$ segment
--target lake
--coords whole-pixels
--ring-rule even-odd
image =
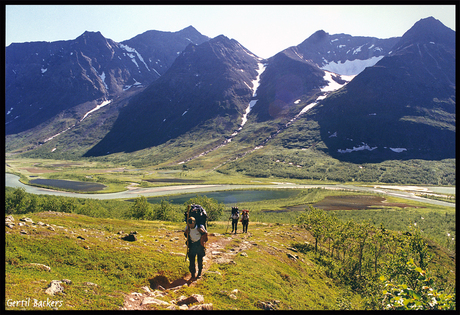
[[[291,189],[285,189],[283,190],[243,190],[221,191],[201,193],[198,195],[204,195],[209,198],[213,198],[219,202],[228,205],[232,205],[244,202],[252,202],[265,200],[289,198],[295,196],[300,193],[301,190]],[[163,199],[172,204],[183,204],[192,198],[196,197],[198,194],[183,194],[175,196],[157,197],[147,198],[148,202],[153,204],[160,203]]]
[[[102,190],[108,186],[98,183],[90,182],[72,181],[68,180],[50,179],[41,179],[39,178],[37,179],[30,180],[30,183],[33,184],[47,186],[60,189],[67,189],[77,191],[97,191]]]

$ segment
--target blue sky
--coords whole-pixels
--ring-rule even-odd
[[[85,31],[100,31],[102,35],[117,42],[123,41],[149,30],[169,31],[176,32],[192,24],[201,34],[212,37],[223,35],[236,40],[259,57],[268,58],[288,47],[299,44],[319,29],[332,34],[343,33],[355,36],[371,36],[381,38],[401,36],[419,20],[431,16],[439,20],[448,27],[455,30],[455,5],[421,5],[416,5],[6,5],[6,46],[14,42],[72,40],[78,37]]]

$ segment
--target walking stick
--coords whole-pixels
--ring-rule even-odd
[[[187,234],[186,241],[186,250],[185,263],[187,260],[189,249],[189,239],[190,227],[188,225],[189,215],[190,209],[190,205],[189,203],[187,211],[186,226],[186,236]]]
[[[226,232],[227,233],[228,232],[228,228],[230,220],[229,218],[227,225]]]

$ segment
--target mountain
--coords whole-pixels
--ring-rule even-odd
[[[269,121],[275,119],[289,119],[293,117],[297,108],[295,101],[302,97],[307,98],[312,96],[320,92],[320,87],[327,85],[327,83],[324,79],[325,72],[310,61],[301,59],[297,54],[293,54],[291,50],[286,50],[277,54],[269,59],[265,69],[260,78],[260,85],[257,91],[257,102],[251,111],[251,115],[256,122]]]
[[[373,37],[369,37],[353,36],[345,34],[337,34],[331,35],[321,30],[316,32],[300,44],[286,49],[291,51],[304,60],[309,60],[317,65],[319,68],[343,75],[355,75],[359,73],[367,67],[372,66],[390,52],[392,48],[400,38],[396,37],[387,39],[380,39]]]
[[[39,155],[56,157],[65,152],[74,156],[100,156],[118,152],[127,153],[152,148],[149,152],[169,152],[156,161],[176,163],[193,159],[230,143],[221,155],[226,159],[251,158],[251,148],[272,144],[281,150],[312,148],[339,160],[356,163],[377,162],[389,159],[442,159],[455,157],[455,32],[431,17],[418,22],[401,37],[380,40],[372,37],[355,37],[344,34],[330,35],[320,30],[297,46],[290,47],[263,61],[233,40],[222,35],[207,40],[191,27],[175,33],[148,31],[122,43],[114,43],[98,33],[87,32],[74,41],[49,43],[25,43],[17,54],[7,54],[7,74],[6,121],[8,150],[29,149]],[[41,57],[51,55],[59,61],[75,58],[75,62],[63,62],[44,67]],[[36,104],[47,104],[46,111],[36,109]],[[185,46],[178,55],[175,42]],[[6,50],[13,51],[16,45],[10,45]],[[72,51],[68,48],[71,44],[77,48]],[[174,155],[178,161],[169,160]],[[255,168],[258,161],[250,165]]]
[[[14,43],[5,48],[5,92],[6,134],[15,134],[38,126],[64,111],[86,102],[95,101],[99,103],[119,97],[128,90],[149,85],[163,74],[180,52],[191,42],[199,44],[209,39],[190,26],[178,32],[168,32],[150,31],[123,42],[118,43],[106,38],[99,32],[86,32],[74,40],[51,42]]]
[[[156,72],[160,75],[163,75],[172,64],[178,55],[191,43],[196,44],[200,44],[210,39],[197,31],[192,25],[177,32],[165,32],[153,30],[147,31],[128,40],[121,42],[120,44],[135,48],[139,55],[144,56],[144,60],[148,67]]]
[[[256,78],[259,65],[259,59],[234,40],[221,35],[199,45],[189,44],[185,50],[177,57],[173,64],[164,75],[153,83],[139,95],[133,98],[127,106],[122,109],[113,127],[103,140],[86,153],[85,156],[103,155],[116,152],[132,152],[161,144],[197,128],[204,129],[210,123],[218,126],[220,136],[230,135],[240,124],[242,116],[247,108],[253,94],[253,85],[252,81]],[[209,130],[210,135],[217,130],[213,128]]]
[[[321,127],[321,137],[328,149],[328,153],[337,159],[356,162],[376,162],[388,159],[436,159],[455,158],[455,32],[431,17],[419,21],[401,37],[389,53],[372,67],[368,67],[343,88],[324,100],[317,109],[316,119]]]
[[[293,116],[299,110],[294,102],[301,99],[309,99],[321,92],[321,88],[329,84],[325,78],[327,70],[334,73],[333,79],[339,84],[344,84],[345,82],[341,75],[349,76],[358,74],[368,66],[372,66],[388,53],[399,38],[381,39],[373,37],[356,37],[345,34],[339,34],[331,35],[321,30],[316,32],[300,44],[286,49],[268,59],[268,64],[261,78],[260,87],[258,91],[258,101],[250,115],[257,115],[256,121],[265,121],[276,118]]]

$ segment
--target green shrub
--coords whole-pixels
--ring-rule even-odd
[[[456,310],[456,305],[455,294],[447,294],[442,291],[444,290],[438,290],[433,287],[434,281],[432,278],[427,276],[427,271],[417,266],[411,258],[406,265],[406,272],[416,279],[418,285],[414,286],[409,285],[404,281],[395,283],[391,281],[383,276],[379,277],[384,285],[382,304],[381,305],[384,310]]]

